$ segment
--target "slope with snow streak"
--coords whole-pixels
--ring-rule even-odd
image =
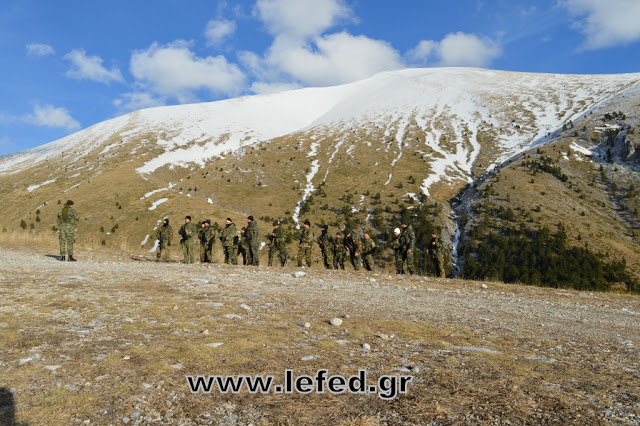
[[[349,149],[348,156],[354,152],[352,146],[342,146],[343,137],[353,129],[363,129],[373,135],[378,128],[385,128],[395,136],[394,146],[386,146],[392,156],[384,166],[389,166],[391,179],[395,166],[406,157],[405,149],[421,149],[406,143],[418,137],[429,151],[425,156],[429,161],[418,177],[423,180],[422,191],[428,194],[433,183],[455,179],[470,180],[479,155],[489,155],[487,169],[529,147],[531,143],[561,127],[563,123],[640,81],[640,74],[602,75],[553,75],[506,72],[467,68],[432,68],[385,72],[359,82],[327,88],[311,88],[273,94],[246,97],[209,103],[154,108],[138,111],[91,127],[58,141],[20,153],[0,158],[0,175],[19,172],[51,158],[58,158],[72,164],[90,153],[106,156],[121,151],[141,155],[136,171],[144,176],[164,167],[202,166],[209,160],[245,146],[300,132],[325,137],[314,150],[327,153],[329,145],[335,145],[326,165],[316,156],[309,156],[309,168],[316,172],[325,166],[325,178],[339,149]],[[478,138],[480,131],[492,131],[491,146],[482,146]],[[313,187],[314,174],[307,177],[307,194]],[[147,152],[141,154],[140,145],[145,145]]]

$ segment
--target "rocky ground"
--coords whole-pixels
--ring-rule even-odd
[[[520,424],[561,423],[584,424],[640,424],[640,296],[589,293],[489,283],[347,271],[309,269],[163,263],[137,255],[79,252],[77,263],[56,261],[55,250],[6,246],[0,250],[0,422],[20,424],[370,424]],[[276,383],[282,384],[285,369],[292,369],[297,376],[327,369],[329,374],[353,375],[364,368],[373,384],[380,375],[412,375],[407,393],[389,401],[372,394],[250,394],[190,393],[186,381],[186,375],[274,375]]]

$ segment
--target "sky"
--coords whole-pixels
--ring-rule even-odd
[[[640,72],[640,0],[394,0],[242,0],[238,1],[192,0],[116,0],[104,1],[64,0],[57,2],[41,0],[1,0],[0,5],[0,156],[13,153],[54,141],[92,125],[142,108],[211,101],[306,87],[332,86],[364,79],[380,72],[413,67],[476,67],[510,71],[573,74],[611,74]]]

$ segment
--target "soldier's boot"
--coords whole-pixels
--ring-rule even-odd
[[[66,257],[63,255],[61,255],[59,260],[62,261],[66,261]]]
[[[78,261],[71,255],[68,256],[68,261]]]

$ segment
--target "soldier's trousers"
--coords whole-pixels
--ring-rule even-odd
[[[299,249],[297,257],[298,267],[304,266],[303,265],[303,261],[305,261],[308,267],[311,267],[311,247],[305,247],[301,246]]]
[[[396,251],[394,258],[394,264],[396,269],[396,273],[398,274],[402,274],[402,256]]]
[[[184,263],[194,263],[195,261],[195,246],[193,240],[190,238],[185,241],[182,244],[183,255],[184,259]]]
[[[200,243],[200,262],[203,263],[210,263],[212,258],[211,257],[211,250],[209,244],[206,244]]]
[[[169,261],[170,257],[170,246],[167,245],[167,243],[159,243],[157,251],[157,259],[160,260],[162,256],[162,252],[164,251],[165,256],[165,260]]]
[[[249,245],[248,250],[250,262],[248,264],[256,266],[259,266],[259,243],[257,242],[250,242]]]
[[[349,253],[350,261],[354,269],[354,270],[358,271],[360,266],[359,262],[359,258],[354,254],[350,252]]]
[[[444,260],[443,258],[433,257],[431,259],[433,263],[437,277],[445,278]]]
[[[60,255],[65,256],[66,254],[73,255],[73,247],[75,235],[75,230],[74,226],[68,225],[60,225],[59,237],[59,241]]]
[[[225,246],[223,247],[224,253],[224,262],[227,264],[231,264],[236,265],[238,264],[237,253],[237,247],[235,246]]]
[[[336,253],[337,254],[334,254],[333,265],[335,270],[340,269],[344,270],[345,268],[345,262],[346,254],[342,253]]]
[[[404,274],[411,273],[409,274],[414,274],[415,270],[414,269],[414,255],[413,250],[411,253],[407,253],[407,251],[403,251],[402,254],[402,273]]]
[[[334,265],[333,264],[333,258],[332,253],[328,250],[324,250],[322,253],[323,263],[326,269],[333,269]]]
[[[268,265],[273,267],[273,257],[277,251],[282,267],[284,267],[286,263],[287,257],[287,252],[285,244],[275,244],[270,247],[269,252],[269,258]]]
[[[237,256],[241,256],[242,258],[242,265],[246,265],[251,263],[251,260],[249,252],[247,247],[239,245],[237,251]]]
[[[368,271],[372,271],[374,266],[374,259],[373,255],[369,254],[363,256],[363,262],[364,266]]]

